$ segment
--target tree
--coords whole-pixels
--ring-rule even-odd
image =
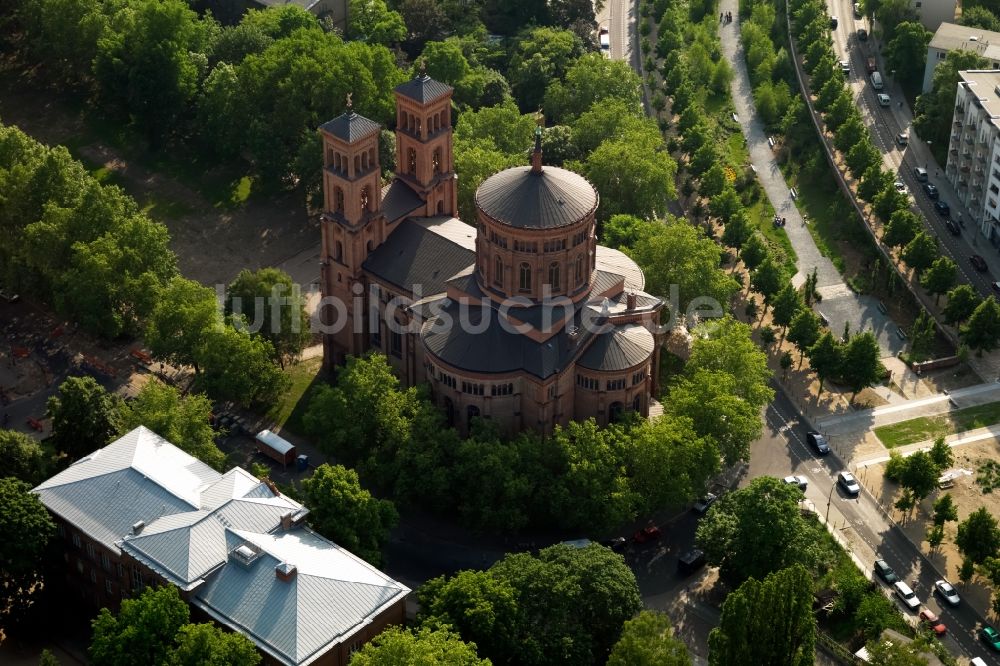
[[[775,393],[768,385],[772,375],[767,363],[767,355],[753,343],[750,327],[728,316],[722,319],[705,323],[695,329],[696,333],[686,371],[692,375],[700,369],[722,371],[730,374],[737,380],[732,393],[759,409],[773,399]]]
[[[915,238],[922,228],[922,222],[916,214],[904,207],[893,212],[884,229],[883,242],[892,247],[906,246]],[[883,190],[892,186],[892,181],[885,183]]]
[[[480,659],[477,654],[476,643],[465,643],[461,637],[445,628],[412,628],[390,627],[382,632],[351,656],[349,666],[386,666],[390,664],[420,664],[424,666],[490,666],[490,659]]]
[[[786,279],[783,269],[779,266],[772,256],[767,256],[751,275],[751,284],[754,290],[762,294],[765,306],[765,314],[768,306],[773,302],[775,297],[782,288],[782,284]]]
[[[751,271],[755,269],[762,263],[769,253],[766,242],[759,232],[753,231],[742,249],[742,260],[747,269]]]
[[[217,470],[222,470],[225,462],[225,455],[214,443],[215,432],[209,422],[212,410],[211,402],[203,395],[195,393],[184,395],[175,387],[165,384],[153,378],[144,385],[132,402],[124,404],[120,409],[120,419],[119,434],[124,434],[141,425],[145,426],[181,449]]]
[[[904,247],[901,256],[906,263],[919,275],[925,270],[931,266],[940,253],[936,239],[922,230]]]
[[[369,491],[361,488],[357,473],[338,465],[332,466],[326,463],[317,467],[312,476],[302,482],[304,503],[310,508],[310,523],[318,532],[357,555],[377,566],[381,561],[381,549],[388,538],[389,532],[398,522],[398,515],[391,502],[373,497]]]
[[[787,282],[774,298],[773,309],[773,317],[774,323],[782,327],[784,333],[794,318],[804,307],[801,296],[791,283]]]
[[[537,124],[532,114],[523,114],[511,100],[494,107],[485,107],[475,111],[467,111],[461,114],[455,129],[456,140],[473,142],[487,140],[497,149],[505,154],[523,156],[533,143],[533,135]]]
[[[33,486],[38,484],[46,478],[47,458],[41,446],[34,439],[27,435],[13,430],[1,429],[0,434],[0,467],[5,475],[17,478]]]
[[[372,43],[388,45],[398,43],[407,37],[407,31],[402,17],[398,12],[390,10],[383,0],[350,0],[349,4],[347,34],[348,38]]]
[[[985,507],[980,507],[959,524],[955,542],[963,556],[974,564],[980,564],[990,557],[996,557],[1000,548],[1000,529],[996,520]]]
[[[228,287],[226,301],[226,314],[243,314],[249,323],[251,333],[258,334],[271,343],[275,352],[275,359],[283,368],[285,360],[297,356],[310,340],[309,319],[305,309],[305,300],[300,291],[299,285],[295,284],[287,273],[275,268],[265,268],[252,272],[244,269]],[[246,312],[252,307],[251,313]]]
[[[963,7],[962,14],[958,21],[960,25],[972,27],[976,27],[995,32],[1000,32],[1000,19],[996,14],[985,7],[980,6]]]
[[[867,201],[873,201],[878,194],[894,184],[895,178],[894,173],[884,170],[878,163],[869,167],[864,173],[858,186],[858,196]],[[910,240],[915,233],[915,230],[910,237],[906,238],[904,242],[895,244],[895,245],[904,244]],[[919,217],[917,221],[919,229]],[[851,101],[853,106],[853,97]],[[908,213],[911,211],[903,211]]]
[[[826,124],[831,132],[836,133],[837,129],[850,117],[852,111],[855,107],[853,97],[846,88],[842,88],[825,113]]]
[[[939,256],[931,265],[925,274],[921,276],[921,285],[930,293],[935,295],[935,303],[938,303],[941,295],[946,293],[954,286],[957,276],[957,266],[953,260],[946,256]]]
[[[964,327],[960,331],[961,340],[968,348],[977,350],[977,355],[981,356],[983,351],[991,351],[996,348],[1000,339],[1000,308],[993,296],[991,296],[980,303],[972,313]]]
[[[782,354],[779,360],[779,364],[782,370],[782,376],[783,380],[788,378],[787,377],[788,370],[792,367],[793,363],[793,358],[790,352],[786,351],[782,353]]]
[[[913,91],[919,90],[923,77],[926,59],[926,51],[932,35],[920,22],[902,22],[896,28],[895,35],[888,44],[887,62],[888,66],[895,70],[895,75],[904,88]]]
[[[261,338],[252,336],[245,330],[238,330],[230,325],[217,328],[209,329],[202,341],[197,358],[202,371],[196,385],[216,399],[233,400],[244,406],[273,399],[287,384],[287,378],[272,361],[275,355],[273,347],[269,342]]]
[[[933,652],[928,648],[917,641],[906,643],[884,639],[870,641],[866,647],[869,654],[868,662],[876,666],[926,666],[930,663],[926,657],[933,656]]]
[[[261,656],[253,642],[242,633],[226,631],[208,623],[186,624],[179,629],[175,639],[177,643],[166,664],[170,666],[223,666],[229,664],[236,664],[248,666],[255,666],[261,662]]]
[[[731,215],[725,225],[722,237],[722,242],[728,246],[735,249],[738,257],[741,249],[751,236],[753,232],[753,227],[748,213],[744,210],[739,210]]]
[[[217,303],[214,291],[195,282],[178,276],[172,279],[166,286],[148,321],[145,339],[154,357],[159,360],[177,365],[192,365],[197,375],[201,369],[198,364],[199,352],[209,330],[222,327],[221,306]]]
[[[631,134],[621,139],[605,141],[589,155],[584,164],[583,173],[594,185],[601,194],[602,200],[597,216],[603,221],[613,214],[629,214],[648,219],[663,216],[667,210],[667,203],[676,197],[674,186],[677,166],[666,150],[660,150],[663,140],[658,136],[652,140],[645,134]]]
[[[65,453],[74,460],[108,444],[119,433],[118,422],[120,400],[117,396],[110,394],[92,377],[69,377],[59,386],[59,394],[50,398],[47,405],[47,413],[52,418],[53,442],[54,448]]]
[[[957,507],[950,493],[945,493],[934,502],[933,507],[933,520],[934,524],[943,526],[946,522],[958,521],[958,512]]]
[[[598,53],[587,53],[579,58],[568,70],[564,79],[552,81],[545,92],[544,109],[554,122],[567,124],[599,102],[611,99],[622,100],[628,108],[639,109],[641,104],[639,78],[627,63],[608,59]]]
[[[971,580],[975,574],[975,563],[967,557],[963,559],[959,572],[959,578],[962,583],[966,584],[971,581]]]
[[[928,454],[939,472],[948,469],[953,464],[953,453],[950,446],[946,442],[943,436],[939,436],[934,442]]]
[[[839,127],[834,136],[834,145],[836,149],[842,153],[846,154],[855,146],[859,144],[865,136],[866,129],[862,122],[861,117],[857,114],[850,114],[844,123]]]
[[[823,386],[826,380],[836,376],[840,373],[843,364],[844,354],[843,345],[837,341],[828,329],[808,350],[807,355],[810,361],[810,365],[815,372],[820,382],[818,391],[822,393]]]
[[[897,190],[894,184],[892,186],[884,188],[876,195],[873,201],[873,210],[876,216],[886,223],[897,210],[909,208],[909,197],[906,192]],[[863,168],[867,169],[873,164],[882,165],[881,161],[873,161]]]
[[[959,324],[969,318],[979,305],[982,300],[971,285],[963,283],[950,290],[947,295],[947,303],[943,310],[946,323],[952,325]]]
[[[739,287],[733,278],[720,270],[721,250],[715,242],[701,235],[696,228],[682,220],[672,219],[666,224],[654,225],[649,234],[640,238],[630,254],[644,271],[647,279],[646,288],[652,294],[670,299],[672,285],[679,291],[677,301],[682,314],[698,303],[715,304],[724,311]]]
[[[911,490],[917,503],[928,496],[937,486],[940,470],[927,452],[918,451],[907,457],[900,484],[905,488]]]
[[[719,626],[711,631],[709,638],[709,665],[720,666],[739,663],[786,664],[793,666],[808,666],[813,664],[816,621],[812,611],[812,598],[813,581],[810,572],[801,565],[797,564],[789,568],[772,573],[762,583],[752,577],[728,596],[724,602]]]
[[[862,139],[851,147],[845,155],[845,161],[852,174],[856,178],[860,178],[872,165],[881,164],[881,155],[878,149],[872,142],[869,136],[865,135]],[[881,219],[886,220],[893,210],[899,207],[900,203],[905,203],[905,196],[893,189],[890,193],[885,191],[876,197],[874,204],[876,213]]]
[[[905,0],[878,0],[878,19],[883,31],[883,35],[886,43],[892,43],[895,39],[897,30],[900,26],[917,20],[917,15],[912,6]]]
[[[699,190],[699,194],[703,197],[710,198],[722,192],[727,183],[726,179],[725,170],[721,164],[717,163],[711,167],[702,175]]]
[[[175,586],[166,585],[161,587],[146,588],[139,597],[123,600],[117,617],[106,608],[102,608],[99,614],[92,622],[92,638],[88,653],[92,663],[96,666],[129,666],[135,664],[167,664],[177,632],[189,621],[190,611],[186,602],[181,599]]]
[[[910,339],[910,362],[918,362],[926,358],[931,354],[936,334],[936,327],[934,322],[930,315],[925,310],[921,310],[917,317],[911,330]]]
[[[852,401],[857,392],[880,381],[885,374],[885,369],[880,360],[881,354],[877,340],[870,330],[852,337],[844,347],[843,358],[841,365],[841,374],[847,386],[853,392]]]
[[[932,524],[926,532],[925,537],[931,549],[935,549],[940,546],[944,539],[944,532],[943,525],[939,524]]]
[[[508,80],[521,108],[527,110],[536,109],[542,105],[546,87],[551,81],[561,79],[565,76],[567,70],[584,51],[583,42],[570,31],[551,27],[537,27],[532,29],[519,41],[510,61],[508,72]]]
[[[651,223],[635,216],[618,214],[611,217],[609,221],[605,223],[601,239],[604,245],[618,249],[625,249],[634,247],[642,237],[651,232]]]
[[[820,335],[821,323],[817,315],[810,309],[804,307],[796,313],[788,327],[787,339],[794,344],[801,354],[805,356],[808,349],[815,344]]]
[[[621,637],[612,650],[607,662],[607,666],[690,666],[692,662],[684,642],[675,637],[669,618],[666,614],[658,611],[643,610],[634,618],[628,621],[623,625]]]
[[[0,618],[7,627],[10,617],[19,614],[31,604],[30,598],[40,581],[39,570],[48,542],[56,532],[56,526],[38,496],[30,491],[31,486],[23,481],[10,477],[0,477],[0,502],[4,508],[0,513]]]
[[[478,188],[486,178],[505,169],[523,164],[524,160],[520,150],[517,155],[505,153],[497,148],[492,139],[480,139],[472,141],[463,141],[456,136],[454,150],[455,170],[458,175],[458,206],[461,219],[475,219],[476,214],[475,195]],[[466,112],[463,117],[470,113]]]
[[[967,50],[955,50],[948,53],[944,61],[939,61],[935,68],[932,80],[932,90],[918,97],[914,107],[914,117],[913,128],[924,141],[931,140],[935,157],[939,163],[945,163],[951,133],[956,91],[959,80],[959,71],[989,68],[989,61],[976,52]]]
[[[772,477],[759,477],[752,480],[748,486],[732,492],[722,497],[700,523],[696,532],[696,543],[705,552],[708,563],[720,567],[720,575],[729,585],[737,585],[749,578],[762,579],[770,573],[798,563],[814,571],[831,557],[832,553],[823,551],[818,535],[822,528],[804,518],[799,510],[798,504],[802,497],[801,491]]]

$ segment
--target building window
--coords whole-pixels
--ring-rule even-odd
[[[433,151],[432,156],[433,173],[436,175],[440,173],[440,165],[441,151],[439,147]]]
[[[462,381],[462,392],[473,395],[478,395],[480,396],[484,394],[484,384],[478,384]]]
[[[503,263],[501,257],[497,255],[494,260],[494,270],[493,283],[501,287],[503,283]]]
[[[577,385],[589,390],[598,390],[599,383],[598,380],[580,375],[577,375]]]
[[[552,263],[549,268],[549,284],[553,290],[560,290],[560,267],[558,263]]]
[[[121,563],[117,563],[117,574],[119,579],[123,579],[125,575],[124,571],[124,567]]]
[[[105,579],[105,588],[107,596],[113,596],[113,582],[109,579]]]
[[[72,541],[73,545],[77,548],[81,548],[82,546],[81,538],[80,538],[79,534],[75,533],[72,536]]]
[[[402,358],[402,337],[400,333],[394,331],[390,333],[390,353],[397,358]]]
[[[606,390],[610,391],[615,390],[621,390],[625,388],[625,379],[617,379],[615,380],[608,380],[606,386]]]
[[[455,389],[456,387],[456,381],[453,377],[442,372],[440,375],[440,379],[441,383],[450,388]]]
[[[552,252],[561,251],[566,249],[566,239],[560,239],[558,240],[547,241],[543,243],[543,252]]]
[[[512,382],[507,384],[495,384],[491,386],[491,395],[495,397],[500,396],[513,395],[513,386]]]
[[[111,564],[109,556],[105,553],[101,553],[101,560],[102,568],[106,571],[111,571]]]
[[[61,523],[60,522],[57,526],[57,532],[59,536],[64,538],[65,536],[65,526]]]
[[[473,405],[469,405],[467,408],[467,421],[471,426],[472,419],[480,416],[480,410],[477,406]]]
[[[78,558],[77,561],[77,567],[78,573],[82,575],[84,571],[84,565],[83,560]]]
[[[407,173],[411,175],[415,175],[416,171],[416,152],[413,148],[409,148],[407,155]]]
[[[523,291],[531,291],[531,269],[528,263],[521,263],[519,271],[519,288]]]
[[[343,190],[339,187],[334,187],[334,211],[340,213],[344,213],[344,194]]]
[[[381,324],[377,323],[374,330],[370,334],[371,343],[374,347],[381,348]]]
[[[646,375],[646,371],[642,370],[633,374],[632,382],[633,386],[638,384],[645,380]]]
[[[141,590],[143,586],[142,574],[140,570],[137,566],[132,566],[132,585],[133,589],[137,590]]]
[[[95,584],[97,583],[97,574],[95,569],[91,569],[90,572],[90,578],[92,583]]]
[[[577,285],[583,284],[584,280],[584,271],[583,256],[581,255],[577,257],[576,268],[576,277]]]
[[[370,190],[368,186],[364,186],[361,191],[360,196],[360,204],[362,212],[369,211],[370,199]]]
[[[88,542],[86,545],[86,551],[89,558],[94,559],[96,558],[96,552],[93,544]]]

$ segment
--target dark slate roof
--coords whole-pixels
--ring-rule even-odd
[[[349,143],[356,141],[380,130],[379,124],[352,111],[348,111],[321,125],[319,129],[327,132]]]
[[[382,210],[387,221],[391,223],[411,213],[425,203],[403,180],[395,179],[383,189],[382,198]]]
[[[453,88],[446,84],[435,80],[424,74],[418,74],[417,76],[399,85],[395,88],[395,92],[407,97],[422,104],[430,102],[452,92]]]
[[[430,218],[418,220],[408,219],[395,228],[386,241],[373,251],[363,266],[366,271],[410,294],[415,294],[413,285],[420,285],[419,295],[426,296],[443,292],[447,280],[475,262],[475,253],[471,248],[475,235],[475,229],[453,218]],[[459,240],[457,236],[467,229],[467,238]]]
[[[596,210],[598,203],[598,196],[594,187],[583,177],[573,172],[556,167],[547,166],[537,173],[527,166],[507,169],[492,176],[482,183],[476,193],[476,205],[488,216],[498,221],[518,228],[541,229],[551,229],[575,223]]]
[[[544,342],[536,342],[526,335],[520,334],[501,324],[497,310],[490,306],[468,306],[465,320],[470,324],[468,331],[459,325],[459,303],[449,300],[448,304],[441,308],[439,316],[425,322],[421,331],[421,340],[431,354],[452,366],[471,372],[501,374],[524,371],[543,379],[563,370],[586,343],[589,334],[581,329],[577,345],[564,330]],[[449,319],[452,325],[444,326],[440,323]]]
[[[577,363],[581,367],[599,371],[623,371],[646,362],[653,353],[655,345],[653,335],[644,326],[636,324],[627,324],[598,335]]]

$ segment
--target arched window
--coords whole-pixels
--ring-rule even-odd
[[[354,173],[357,174],[361,172],[361,159],[359,155],[355,155],[354,160]]]
[[[327,166],[333,166],[335,162],[335,157],[336,153],[332,148],[328,148],[327,153]]]
[[[467,408],[467,421],[471,427],[472,419],[480,416],[480,410],[477,406],[473,405],[469,405]]]
[[[343,246],[340,241],[336,241],[334,251],[334,259],[339,262],[343,260]]]
[[[361,168],[367,172],[369,166],[368,161],[368,153],[366,152],[361,155]]]
[[[494,261],[494,271],[493,280],[496,285],[502,286],[503,282],[503,265],[502,258],[498,255],[496,255]]]
[[[576,268],[576,275],[577,285],[584,283],[584,277],[583,256],[581,255],[577,257]]]
[[[370,196],[369,186],[364,186],[361,191],[360,198],[361,209],[363,212],[369,210]]]
[[[531,266],[527,263],[521,263],[519,273],[519,289],[526,291],[531,291]]]
[[[441,152],[440,148],[436,148],[433,152],[432,156],[433,172],[436,175],[440,173],[440,164]]]
[[[641,395],[636,395],[633,401],[633,411],[637,412],[641,411]]]
[[[332,163],[336,171],[341,171],[341,155],[338,151],[338,153],[332,153]]]
[[[335,187],[334,192],[334,212],[344,213],[344,193],[342,189],[338,187]]]
[[[549,267],[549,271],[548,278],[550,287],[554,291],[558,291],[560,288],[560,264],[554,261]]]
[[[370,254],[374,249],[374,245],[372,240],[368,240],[366,245],[367,251]]]
[[[415,175],[416,171],[416,158],[417,158],[415,149],[409,148],[407,155],[407,166],[408,168],[407,173],[411,175]]]
[[[437,206],[437,213],[440,215],[444,214],[444,204],[443,199],[442,201],[438,201]]]

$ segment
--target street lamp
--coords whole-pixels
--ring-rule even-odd
[[[928,148],[929,153],[931,150],[932,141],[929,139],[925,141]],[[928,170],[929,166],[929,161],[925,162],[925,171]]]
[[[828,525],[830,507],[832,502],[832,495],[836,487],[836,482],[834,482],[829,492],[825,518],[824,522]]]

